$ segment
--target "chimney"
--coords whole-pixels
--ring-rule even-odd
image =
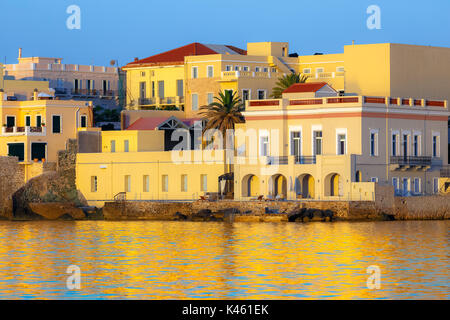
[[[34,101],[38,100],[38,95],[39,93],[37,89],[34,89],[33,94],[33,99]]]
[[[138,57],[135,57],[134,62],[137,62],[139,60]]]
[[[18,58],[21,59],[22,57],[22,48],[19,48],[19,53]]]

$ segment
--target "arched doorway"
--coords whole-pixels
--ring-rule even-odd
[[[335,173],[330,173],[332,174],[327,175],[325,179],[325,196],[343,196],[343,190],[342,179],[339,174]]]
[[[310,199],[311,199],[315,198],[315,180],[313,176],[309,174],[304,174],[299,176],[296,180],[296,193],[299,198]]]
[[[285,199],[287,195],[287,180],[284,176],[280,174],[276,174],[271,177],[271,185],[270,183],[271,188],[270,193],[274,198],[280,198]]]
[[[362,182],[362,176],[361,171],[356,171],[355,178],[355,182]]]
[[[256,197],[260,195],[260,182],[258,177],[252,174],[250,174],[245,176],[242,180],[242,196],[245,197]]]

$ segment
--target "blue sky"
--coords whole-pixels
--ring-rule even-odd
[[[371,43],[390,42],[450,47],[450,18],[450,0],[421,1],[417,0],[294,0],[276,1],[254,0],[230,0],[226,1],[210,0],[127,0],[1,0],[0,6],[1,18],[0,62],[16,63],[18,47],[23,47],[23,56],[39,56],[62,57],[65,63],[108,65],[110,60],[117,59],[122,66],[136,57],[142,58],[192,42],[197,42],[234,45],[246,49],[246,42],[267,41],[289,41],[290,51],[305,54],[343,52],[343,46],[354,40],[358,43]],[[381,30],[369,30],[366,25],[368,5],[377,4],[381,9]],[[65,22],[69,16],[66,12],[67,7],[74,4],[81,8],[81,30],[68,30]]]

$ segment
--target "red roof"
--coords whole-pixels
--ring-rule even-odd
[[[158,54],[139,60],[128,63],[125,67],[133,67],[145,65],[153,65],[176,64],[183,64],[185,56],[193,56],[215,54],[222,53],[211,48],[218,47],[226,47],[229,51],[234,52],[238,54],[246,54],[246,51],[232,46],[222,46],[218,45],[210,46],[199,43],[193,43],[177,48]]]
[[[169,118],[170,117],[148,117],[144,118],[140,118],[130,125],[126,130],[155,130],[158,126]]]
[[[295,93],[312,92],[316,92],[321,89],[325,86],[329,84],[325,82],[315,82],[313,83],[297,83],[292,85],[288,88],[283,91],[283,93]]]

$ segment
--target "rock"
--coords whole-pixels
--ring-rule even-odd
[[[29,206],[32,211],[33,212],[43,217],[48,220],[56,220],[64,216],[66,217],[69,216],[75,220],[81,220],[86,218],[86,216],[81,208],[76,207],[73,203],[60,203],[54,202],[56,203],[29,203]]]
[[[176,212],[175,215],[174,220],[177,221],[183,221],[187,220],[187,216],[179,212]]]

